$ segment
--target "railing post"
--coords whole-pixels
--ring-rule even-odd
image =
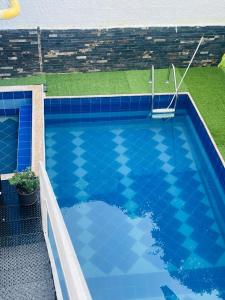
[[[149,84],[153,85],[152,86],[152,95],[151,110],[151,114],[152,112],[154,107],[154,103],[155,89],[155,75],[154,70],[154,66],[153,64],[150,71]]]
[[[42,222],[42,226],[45,237],[46,236],[48,235],[48,214],[46,202],[45,196],[44,185],[42,173],[39,165],[39,169],[40,187],[40,200],[41,208]]]

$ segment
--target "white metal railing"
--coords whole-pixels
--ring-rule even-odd
[[[174,100],[175,100],[174,105],[174,109],[176,109],[176,106],[178,98],[178,90],[177,83],[176,70],[174,64],[171,64],[171,65],[168,70],[168,75],[166,83],[169,83],[170,79],[171,70],[173,71],[173,75],[174,83],[175,92],[173,97],[167,108],[169,109],[172,105]]]
[[[39,162],[40,193],[41,204],[42,214],[42,224],[45,237],[47,244],[49,244],[48,231],[48,220],[50,222],[58,254],[66,285],[69,299],[74,300],[90,300],[92,299],[86,282],[81,269],[78,259],[76,255],[71,241],[62,215],[45,168],[42,162]]]

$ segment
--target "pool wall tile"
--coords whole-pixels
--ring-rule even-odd
[[[18,115],[19,110],[17,109],[0,109],[0,116],[7,116],[14,115]]]
[[[92,99],[91,106],[91,112],[93,113],[97,113],[101,112],[101,99],[96,97]],[[116,100],[115,103],[111,103],[111,107],[116,104]]]
[[[45,113],[58,113],[62,112],[67,113],[78,113],[103,112],[107,112],[140,111],[147,111],[151,108],[152,96],[150,95],[134,95],[129,96],[125,95],[126,96],[104,96],[100,97],[68,98],[49,98],[45,100]],[[155,103],[155,107],[167,107],[172,99],[173,95],[155,95],[154,99]],[[186,94],[179,96],[179,108],[183,108],[186,106],[185,102],[187,98]]]
[[[14,92],[0,92],[0,115],[14,115],[18,113],[18,110],[21,106],[26,105],[31,105],[32,101],[32,92],[30,91],[18,91]]]
[[[32,141],[32,106],[30,105],[26,105],[28,106],[23,106],[20,108],[19,119],[18,141],[17,160],[17,171],[21,172],[22,171],[31,166]]]
[[[188,113],[197,132],[205,149],[215,171],[219,179],[224,190],[225,190],[225,179],[224,181],[225,175],[225,169],[223,163],[220,158],[209,135],[196,110],[190,99],[187,103],[187,109]],[[225,211],[225,204],[224,202],[222,206]]]
[[[142,96],[106,96],[100,97],[68,98],[49,98],[45,100],[45,113],[58,113],[62,112],[67,113],[88,113],[92,112],[93,113],[107,112],[140,111],[149,110],[151,105],[151,96],[146,96],[140,95]],[[165,101],[169,97],[164,97],[159,101]],[[159,98],[157,95],[155,99]]]

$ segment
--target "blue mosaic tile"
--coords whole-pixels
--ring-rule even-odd
[[[17,154],[18,132],[18,117],[13,115],[13,116],[4,117],[0,117],[0,173],[3,174],[12,173],[16,170]]]
[[[18,141],[17,162],[17,170],[20,172],[25,170],[26,168],[31,167],[32,146],[32,106],[30,105],[28,106],[22,106],[20,109],[19,120]]]
[[[5,115],[5,113],[8,113],[8,115],[12,115],[17,114],[17,110],[19,110],[21,106],[26,105],[31,105],[32,99],[32,92],[26,91],[22,92],[4,92],[0,93],[0,111],[0,115]],[[1,111],[2,109],[4,113],[1,113]],[[11,110],[11,112],[8,111]]]

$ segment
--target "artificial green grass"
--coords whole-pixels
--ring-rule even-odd
[[[96,73],[83,73],[61,74],[48,74],[46,75],[48,87],[48,95],[53,96],[70,95],[68,96],[77,95],[94,95],[111,94],[126,93],[129,89],[129,84],[127,81],[126,76],[124,72],[98,72]]]
[[[122,94],[143,93],[147,93],[151,92],[151,86],[148,82],[150,73],[148,70],[135,70],[133,71],[124,71],[106,72],[84,73],[53,74],[37,75],[24,78],[16,78],[0,80],[0,85],[21,85],[42,84],[40,83],[46,84],[48,88],[47,95],[50,96],[69,96],[92,95]],[[166,84],[168,70],[166,69],[155,70],[155,84],[156,82],[155,92],[174,92],[174,84],[171,72],[170,82]],[[178,71],[177,74],[178,82],[180,79],[180,75]],[[183,90],[186,90],[185,85]]]
[[[191,68],[185,80],[185,83],[194,100],[202,115],[211,133],[212,134],[219,149],[225,159],[225,74],[222,70],[215,67],[210,67],[202,68]]]
[[[46,80],[48,87],[48,96],[60,96],[91,95],[123,94],[142,93],[147,93],[151,92],[151,85],[148,84],[150,74],[148,70],[138,70],[134,71],[124,71],[108,72],[86,73],[57,74],[46,74]],[[169,84],[166,84],[165,82],[167,78],[167,69],[156,70],[155,80],[156,84],[156,92],[174,92],[174,86],[171,73],[171,79]],[[178,81],[180,78],[179,72],[177,73]]]
[[[106,72],[86,73],[54,74],[39,75],[23,78],[18,78],[6,80],[0,80],[0,85],[21,85],[38,84],[42,83],[47,84],[48,90],[46,95],[50,96],[102,95],[111,94],[151,93],[151,85],[149,85],[149,70],[135,70],[133,71]],[[188,74],[180,91],[189,91],[193,97],[219,148],[225,159],[225,73],[216,67],[196,67],[190,69]],[[166,82],[168,69],[161,69],[155,71],[155,81],[156,85],[155,92],[174,92],[174,86],[171,73],[171,80],[169,84],[164,83]],[[177,81],[179,82],[185,69],[177,69]]]
[[[46,84],[46,78],[45,74],[41,75],[35,75],[26,77],[22,77],[6,79],[1,79],[0,82],[0,86],[10,86],[17,85],[31,85],[42,84]]]

